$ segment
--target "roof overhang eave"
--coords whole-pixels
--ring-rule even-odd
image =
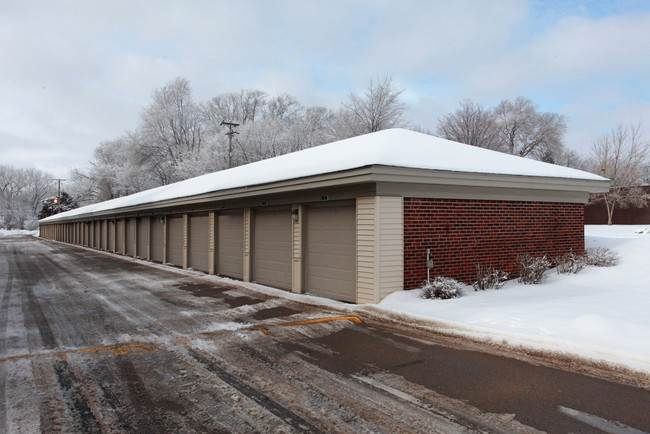
[[[459,186],[465,187],[512,188],[524,190],[553,190],[563,192],[597,193],[609,191],[610,181],[605,179],[584,179],[485,173],[422,169],[382,165],[372,165],[353,169],[263,184],[238,187],[195,195],[164,200],[67,216],[40,221],[45,224],[60,222],[106,218],[116,214],[134,214],[176,208],[277,194],[302,191],[313,189],[373,183],[384,183]]]

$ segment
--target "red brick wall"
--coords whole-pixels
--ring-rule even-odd
[[[474,281],[477,263],[511,273],[511,277],[515,277],[517,269],[516,260],[519,254],[546,255],[551,257],[571,251],[578,253],[584,252],[584,204],[473,200],[461,200],[404,198],[404,289],[419,287],[426,279],[426,249],[430,248],[434,267],[431,271],[431,277],[441,275],[470,283]]]

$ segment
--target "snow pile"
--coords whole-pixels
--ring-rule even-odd
[[[33,231],[27,230],[13,230],[1,229],[0,227],[0,238],[5,237],[23,235],[30,235],[37,236],[39,232],[37,230]]]
[[[547,272],[544,280],[539,285],[524,285],[511,280],[499,290],[475,291],[470,285],[464,289],[465,295],[459,299],[441,300],[422,300],[419,289],[394,293],[380,303],[380,308],[421,319],[435,320],[465,335],[512,344],[564,352],[615,363],[650,372],[650,250],[650,235],[648,229],[631,226],[586,226],[586,247],[607,247],[618,252],[620,256],[619,265],[607,268],[587,267],[577,274],[558,275],[554,269]]]

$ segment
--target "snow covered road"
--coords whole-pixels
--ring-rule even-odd
[[[412,432],[488,432],[589,431],[609,424],[624,429],[650,431],[650,391],[505,357],[459,340],[398,326],[389,326],[347,313],[346,309],[300,303],[295,297],[279,298],[215,277],[158,266],[76,247],[24,237],[0,238],[0,432]]]

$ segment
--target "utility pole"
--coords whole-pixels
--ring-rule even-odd
[[[60,211],[61,193],[61,182],[67,180],[65,179],[55,178],[57,179],[53,179],[53,180],[58,182],[58,191],[56,199],[57,209],[57,213],[61,212]]]
[[[227,135],[229,139],[228,160],[228,168],[232,168],[232,154],[233,156],[232,147],[232,139],[235,134],[239,134],[238,132],[233,129],[241,124],[237,123],[231,122],[228,122],[224,120],[220,125],[224,125],[228,126],[229,131],[225,134]]]

